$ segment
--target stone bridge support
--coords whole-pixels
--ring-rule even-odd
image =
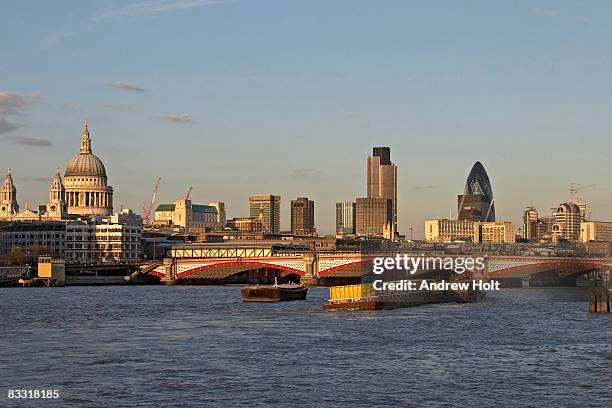
[[[301,279],[301,283],[306,286],[318,286],[319,282],[319,273],[318,254],[314,252],[310,252],[303,255],[303,259],[305,263],[305,273]]]
[[[164,277],[160,279],[160,283],[167,285],[172,285],[176,284],[176,260],[173,258],[163,258],[163,264],[165,275]]]

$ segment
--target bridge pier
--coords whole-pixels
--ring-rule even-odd
[[[589,304],[588,308],[590,313],[611,313],[612,311],[611,305],[612,295],[612,290],[610,287],[610,271],[606,271],[597,278],[592,281],[589,293]]]
[[[164,277],[160,279],[160,283],[166,285],[172,285],[176,284],[176,261],[172,258],[163,258],[163,264],[165,275]]]
[[[318,258],[318,254],[313,252],[304,254],[303,258],[306,266],[305,270],[305,274],[301,278],[301,284],[308,287],[317,286],[319,285],[319,277]]]
[[[530,281],[531,277],[528,275],[521,277],[521,287],[524,288],[529,288],[530,286]]]

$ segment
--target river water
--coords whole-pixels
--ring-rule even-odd
[[[612,318],[587,314],[586,291],[576,288],[532,289],[508,289],[488,294],[486,301],[475,304],[442,304],[384,311],[323,311],[321,307],[327,296],[327,289],[310,289],[308,300],[270,304],[242,303],[238,286],[118,286],[114,287],[0,288],[0,406],[149,407],[306,406],[337,407],[375,406],[455,407],[600,407],[611,406],[610,352]],[[8,400],[9,389],[59,389],[58,400]]]

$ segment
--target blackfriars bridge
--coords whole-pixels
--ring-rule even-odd
[[[164,260],[143,266],[141,273],[156,277],[165,283],[194,283],[198,282],[215,283],[231,282],[234,277],[249,275],[252,281],[261,281],[263,277],[274,277],[297,280],[310,285],[328,285],[358,282],[363,277],[372,273],[372,262],[374,258],[384,256],[392,257],[399,253],[403,254],[402,250],[366,252],[362,251],[343,251],[309,250],[300,245],[261,243],[222,243],[220,244],[201,244],[179,245],[169,249]],[[595,274],[612,270],[612,258],[561,257],[539,256],[507,256],[489,255],[484,257],[484,270],[474,270],[471,274],[477,277],[496,279],[514,286],[547,286],[575,284],[576,278],[590,274]],[[453,255],[425,253],[410,251],[408,256],[455,258],[476,257],[481,255]],[[418,268],[415,277],[433,276],[443,271],[432,269]]]

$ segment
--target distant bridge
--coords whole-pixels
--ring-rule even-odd
[[[612,271],[612,258],[561,257],[529,257],[507,256],[489,256],[486,262],[487,276],[493,279],[509,279],[522,280],[523,286],[530,285],[526,282],[536,282],[553,284],[563,282],[564,280],[571,279],[591,273],[598,273]]]
[[[372,272],[372,259],[381,256],[394,256],[402,251],[395,250],[387,252],[335,251],[312,251],[302,248],[288,248],[284,246],[267,243],[235,244],[229,242],[220,244],[200,244],[176,246],[170,249],[163,263],[152,264],[147,267],[146,272],[163,280],[172,281],[222,280],[252,270],[272,270],[280,277],[293,275],[304,282],[316,284],[322,280],[329,282],[345,279],[357,279]],[[612,258],[527,257],[511,256],[485,256],[485,270],[475,271],[476,275],[496,279],[515,279],[525,281],[536,279],[547,281],[557,281],[594,271],[612,271]],[[473,255],[450,255],[411,253],[408,256],[441,257],[463,258]],[[433,269],[421,269],[417,271],[416,276],[443,271]]]

